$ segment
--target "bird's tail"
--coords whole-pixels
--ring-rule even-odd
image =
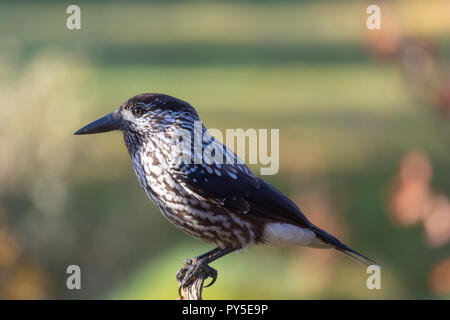
[[[379,265],[372,260],[353,250],[344,244],[339,240],[330,234],[323,230],[315,226],[312,226],[312,229],[315,233],[318,238],[323,242],[330,245],[336,249],[336,250],[340,251],[348,256],[354,260],[358,262],[368,266],[373,265]]]

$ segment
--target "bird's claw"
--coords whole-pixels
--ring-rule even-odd
[[[216,282],[218,275],[217,270],[214,269],[207,265],[208,268],[210,269],[208,274],[207,275],[207,276],[212,278],[211,282],[208,285],[204,286],[206,288],[211,286]]]
[[[188,287],[193,284],[195,280],[201,277],[205,280],[210,277],[212,278],[211,282],[208,285],[204,286],[205,288],[213,285],[216,281],[218,274],[216,270],[208,265],[205,261],[195,258],[193,259],[187,259],[183,267],[178,271],[177,275],[177,279],[180,284],[178,289],[180,297],[182,288]]]

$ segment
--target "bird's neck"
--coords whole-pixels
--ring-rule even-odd
[[[128,146],[127,147],[133,161],[133,165],[137,165],[141,166],[148,171],[150,169],[156,172],[161,173],[175,168],[180,160],[179,156],[183,150],[183,143],[175,139],[170,138],[165,132],[159,132],[153,134],[152,138],[144,139],[140,138],[140,143],[136,145]]]
[[[199,130],[200,134],[195,135],[192,131],[187,137],[176,129],[157,132],[153,132],[149,135],[145,137],[126,134],[124,136],[127,148],[133,160],[133,165],[138,165],[145,169],[150,166],[158,172],[162,172],[179,169],[184,163],[197,163],[198,156],[202,162],[204,149],[213,142],[219,143],[222,148],[222,144],[215,140],[203,126]]]

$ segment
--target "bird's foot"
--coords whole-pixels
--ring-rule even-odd
[[[218,275],[217,271],[213,268],[208,265],[205,259],[192,258],[194,259],[187,259],[182,269],[179,270],[177,274],[177,279],[180,284],[179,289],[179,293],[181,297],[181,289],[186,288],[192,285],[197,279],[201,279],[205,280],[210,277],[212,278],[211,282],[208,285],[204,286],[205,288],[210,286],[215,283]]]

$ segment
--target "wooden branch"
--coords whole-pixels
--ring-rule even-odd
[[[202,300],[202,292],[204,281],[206,279],[199,278],[193,282],[193,284],[185,288],[183,286],[181,289],[181,296],[177,299],[182,300]]]

